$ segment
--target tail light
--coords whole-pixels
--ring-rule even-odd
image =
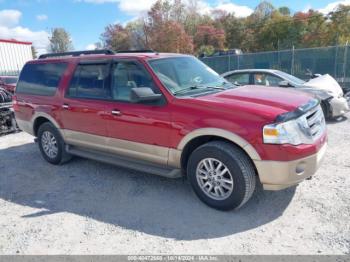
[[[19,107],[17,99],[17,96],[15,95],[12,96],[12,100],[13,110],[16,111],[14,112],[19,111]]]

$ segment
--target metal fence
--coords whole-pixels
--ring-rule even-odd
[[[329,74],[335,78],[343,87],[350,87],[350,53],[349,46],[345,46],[336,46],[320,48],[297,49],[289,50],[267,52],[251,53],[247,53],[240,55],[219,56],[207,57],[200,59],[205,63],[220,74],[228,71],[240,69],[277,69],[291,74],[305,80],[309,78],[306,73],[310,70],[314,73],[325,74]]]

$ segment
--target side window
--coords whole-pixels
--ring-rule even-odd
[[[246,73],[242,74],[234,74],[226,77],[227,80],[232,83],[236,85],[249,85],[250,83],[250,79],[249,81],[250,76],[249,73]]]
[[[67,63],[44,63],[42,64],[26,64],[22,70],[18,84],[17,83],[16,93],[20,93],[27,94],[49,96],[54,96],[62,76],[67,68]]]
[[[111,97],[110,89],[109,84],[109,64],[79,64],[76,69],[73,77],[70,84],[67,95],[70,97],[84,98],[101,99],[110,99]]]
[[[270,74],[260,73],[255,73],[254,76],[254,83],[255,85],[272,86],[278,87],[280,82],[284,79],[281,78]]]
[[[121,61],[114,64],[112,71],[112,86],[111,84],[112,98],[115,100],[120,101],[131,102],[131,89],[133,88],[148,87],[152,89],[154,93],[159,94],[160,92],[154,83],[151,76],[148,73],[143,66],[136,62],[130,61]]]

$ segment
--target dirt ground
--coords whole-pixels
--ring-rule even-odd
[[[298,187],[276,192],[263,191],[260,187],[249,202],[240,211],[230,212],[220,212],[207,207],[198,200],[186,181],[168,179],[129,170],[88,160],[77,158],[62,166],[53,166],[43,160],[32,137],[24,133],[19,133],[0,137],[0,254],[199,254],[350,254],[350,119],[343,119],[343,121],[328,123],[329,137],[329,146],[324,163],[314,178],[303,182]]]

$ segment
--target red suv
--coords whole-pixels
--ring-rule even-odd
[[[28,62],[22,70],[14,98],[14,108],[19,127],[36,137],[43,157],[52,164],[60,164],[70,159],[72,155],[89,158],[172,178],[186,176],[199,198],[209,206],[223,210],[239,208],[251,198],[257,180],[268,190],[278,190],[295,185],[315,173],[325,153],[327,142],[325,120],[318,100],[299,92],[266,87],[242,87],[231,84],[193,56],[150,52],[122,52],[114,54],[109,50],[42,55],[38,60]]]

